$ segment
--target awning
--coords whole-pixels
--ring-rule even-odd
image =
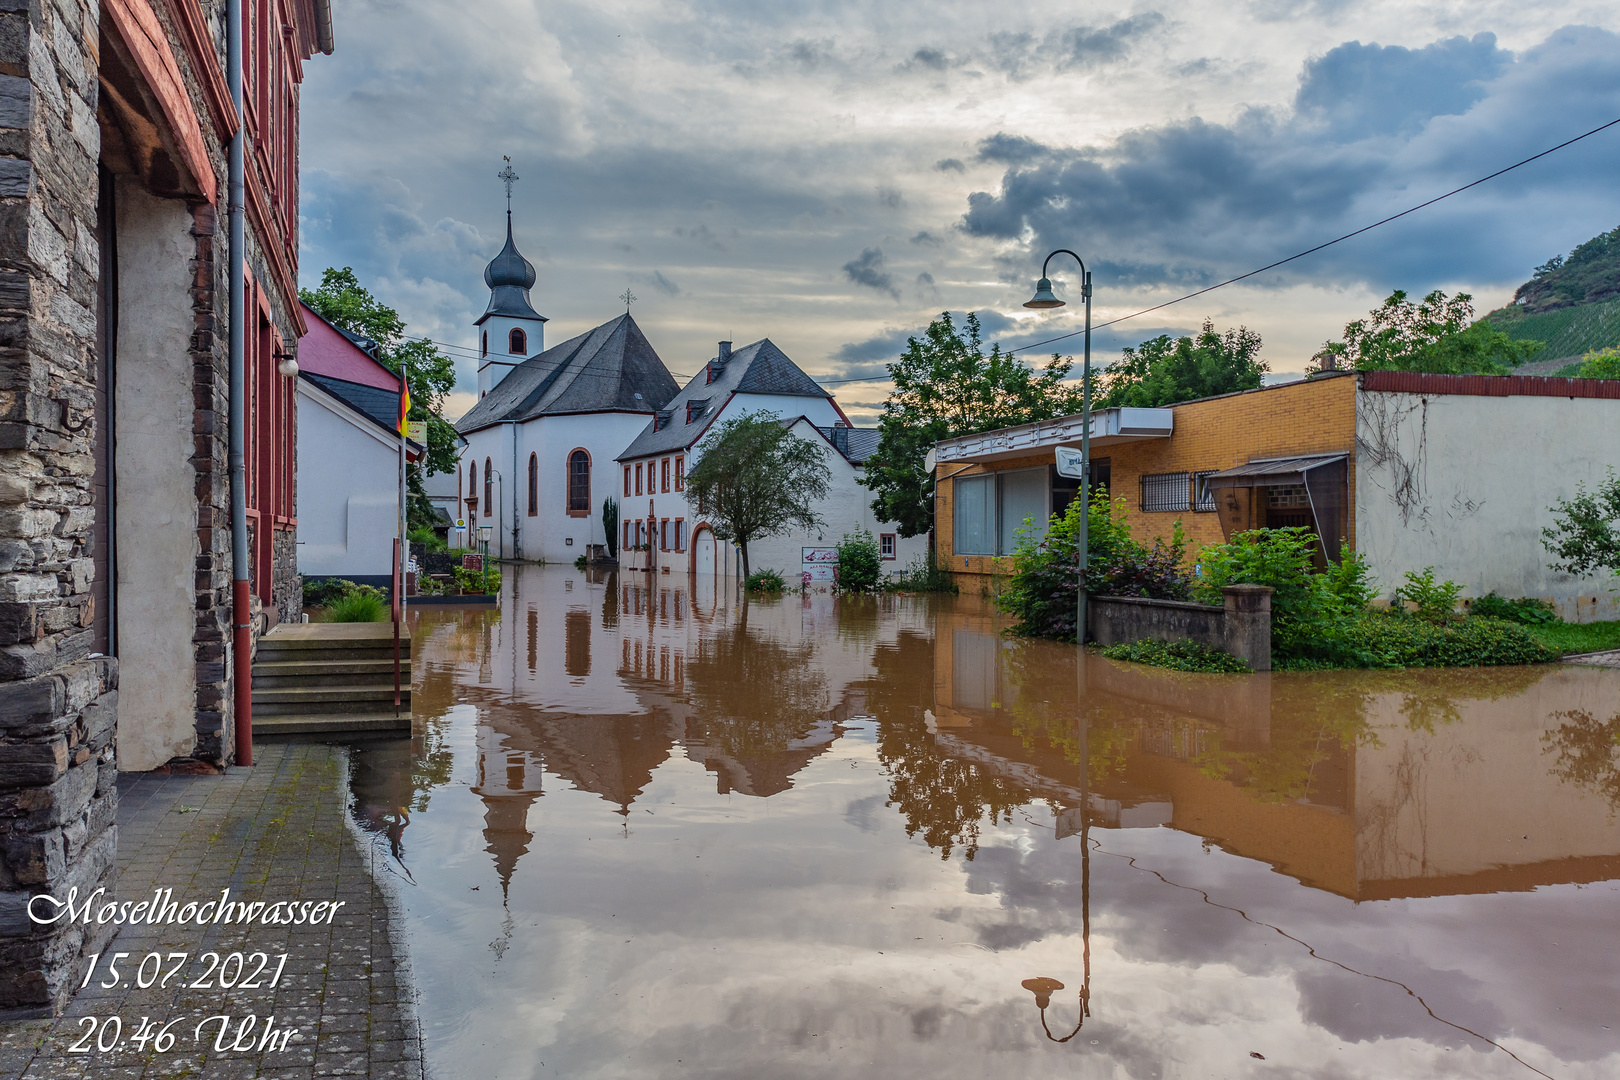
[[[1257,460],[1229,469],[1216,472],[1206,477],[1205,481],[1209,487],[1276,486],[1305,483],[1305,474],[1314,469],[1347,460],[1347,453],[1337,453]]]

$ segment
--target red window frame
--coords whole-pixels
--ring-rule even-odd
[[[679,492],[684,490],[685,473],[684,470],[684,456],[677,456],[674,460],[674,490]]]
[[[661,491],[666,493],[670,491],[671,458],[663,458],[661,464]]]

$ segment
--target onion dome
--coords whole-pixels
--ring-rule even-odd
[[[484,272],[484,279],[491,292],[489,306],[477,323],[496,315],[547,321],[533,307],[528,293],[537,280],[535,268],[514,246],[510,213],[504,247],[487,266]]]

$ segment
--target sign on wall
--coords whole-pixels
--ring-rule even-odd
[[[838,559],[836,547],[807,547],[802,548],[801,580],[806,584],[818,581],[835,581]]]
[[[1056,468],[1059,475],[1070,478],[1079,479],[1084,479],[1085,473],[1085,465],[1081,450],[1059,446],[1055,448],[1056,458]]]
[[[407,438],[412,441],[425,446],[427,442],[427,421],[407,421]]]

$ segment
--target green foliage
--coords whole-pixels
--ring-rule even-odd
[[[1449,298],[1440,289],[1432,292],[1416,305],[1409,301],[1405,292],[1398,289],[1367,317],[1345,325],[1343,342],[1327,342],[1324,351],[1344,359],[1355,370],[1388,370],[1459,374],[1503,374],[1539,353],[1544,346],[1538,341],[1513,339],[1487,321],[1472,323],[1472,296],[1461,292]]]
[[[496,595],[500,591],[501,573],[492,566],[486,571],[474,570],[458,566],[453,569],[454,579],[460,593],[464,595]]]
[[[1611,468],[1605,481],[1592,491],[1587,491],[1584,484],[1578,484],[1574,499],[1558,499],[1552,508],[1554,515],[1554,526],[1542,529],[1544,547],[1556,557],[1550,568],[1578,576],[1585,576],[1603,569],[1620,576],[1620,478]]]
[[[956,594],[959,590],[952,574],[940,565],[934,552],[931,550],[915,557],[902,574],[890,580],[886,585],[890,590],[899,592]]]
[[[881,553],[877,539],[869,531],[858,527],[854,533],[846,533],[837,546],[838,560],[837,583],[839,591],[868,592],[878,589],[883,579]]]
[[[1584,356],[1576,373],[1576,377],[1592,379],[1620,379],[1620,348],[1611,347],[1589,353]]]
[[[420,526],[411,528],[408,532],[408,541],[413,544],[423,544],[427,552],[443,552],[448,550],[448,544],[432,528]]]
[[[1089,501],[1087,524],[1087,562],[1086,587],[1088,594],[1131,596],[1184,600],[1190,595],[1191,584],[1182,565],[1186,544],[1178,521],[1171,539],[1156,538],[1150,547],[1134,539],[1129,528],[1124,497],[1110,499],[1100,491],[1089,499],[1075,498],[1061,517],[1053,515],[1046,536],[1038,541],[1023,531],[1013,554],[1013,573],[996,599],[997,607],[1015,617],[1012,634],[1075,641],[1079,585],[1078,558],[1082,507]]]
[[[1168,642],[1152,639],[1118,644],[1101,649],[1100,654],[1110,659],[1133,662],[1182,671],[1217,673],[1246,673],[1252,670],[1248,663],[1227,653],[1187,640]]]
[[[1366,607],[1377,595],[1376,584],[1366,561],[1358,552],[1344,551],[1340,563],[1329,563],[1325,575],[1328,589],[1343,603],[1351,609],[1359,610]]]
[[[1401,616],[1393,612],[1366,611],[1349,623],[1344,632],[1344,645],[1356,662],[1340,665],[1373,668],[1410,668],[1510,665],[1540,663],[1555,660],[1559,654],[1536,639],[1525,627],[1506,621],[1484,617],[1438,622]]]
[[[1602,721],[1588,711],[1577,709],[1556,714],[1564,723],[1543,735],[1544,753],[1557,755],[1550,770],[1554,776],[1605,798],[1610,803],[1611,813],[1620,809],[1620,713]]]
[[[1038,371],[994,345],[986,355],[976,314],[968,314],[960,331],[948,311],[932,321],[922,337],[909,338],[905,353],[887,367],[894,388],[884,406],[879,447],[866,463],[862,483],[876,494],[871,507],[880,521],[896,521],[901,537],[925,534],[933,525],[933,477],[922,468],[926,452],[939,440],[1073,413],[1080,410],[1080,387],[1067,380],[1073,363],[1055,355]]]
[[[369,592],[352,592],[339,597],[324,607],[324,621],[342,623],[367,622],[380,622],[389,617],[389,609],[385,600],[374,589]]]
[[[303,604],[307,607],[324,607],[350,596],[374,597],[386,605],[388,595],[386,590],[340,578],[306,578],[302,582]]]
[[[1567,357],[1578,358],[1591,352],[1620,345],[1620,297],[1537,313],[1528,313],[1516,304],[1487,314],[1484,321],[1515,338],[1537,340],[1545,343],[1544,355],[1551,358]]]
[[[1511,600],[1501,597],[1495,591],[1475,600],[1469,606],[1469,612],[1471,616],[1496,618],[1525,625],[1538,625],[1561,622],[1553,606],[1549,601],[1529,598]]]
[[[1566,655],[1620,649],[1620,621],[1603,621],[1582,624],[1560,622],[1532,625],[1527,628],[1535,639],[1561,655]]]
[[[1198,557],[1201,572],[1194,592],[1199,601],[1214,604],[1223,602],[1221,587],[1237,584],[1258,584],[1272,587],[1272,649],[1276,662],[1330,666],[1359,666],[1346,640],[1350,622],[1364,609],[1371,585],[1364,565],[1333,567],[1329,573],[1315,573],[1313,564],[1317,540],[1307,528],[1257,529],[1233,535],[1229,543],[1203,547]]]
[[[1110,365],[1101,377],[1106,391],[1100,402],[1100,407],[1160,407],[1194,399],[1259,388],[1269,367],[1257,357],[1262,344],[1260,335],[1241,326],[1219,334],[1207,317],[1198,336],[1173,339],[1166,334],[1122,351],[1122,358]]]
[[[785,589],[785,581],[782,575],[775,570],[767,569],[747,575],[744,582],[745,592],[764,595],[780,595]]]
[[[1420,573],[1408,571],[1405,575],[1405,582],[1392,593],[1392,605],[1398,609],[1405,605],[1411,605],[1412,613],[1418,618],[1433,622],[1444,622],[1453,616],[1462,590],[1461,586],[1448,580],[1435,582],[1434,567],[1430,566]]]
[[[319,289],[300,289],[300,299],[328,323],[375,342],[374,357],[396,376],[404,370],[412,401],[408,419],[427,422],[428,445],[424,461],[407,465],[407,517],[409,527],[430,526],[436,518],[423,486],[423,463],[427,474],[456,472],[459,434],[440,414],[445,396],[453,390],[456,378],[453,360],[430,341],[406,336],[406,325],[395,310],[382,303],[363,286],[352,268],[328,268],[324,271]]]
[[[573,565],[576,570],[583,571],[587,569],[588,563],[586,556],[582,553],[574,560]]]
[[[1556,256],[1535,270],[1532,279],[1519,287],[1514,296],[1515,305],[1533,313],[1609,298],[1620,292],[1620,227],[1578,245],[1567,257]]]
[[[809,530],[822,524],[814,506],[827,496],[831,475],[821,443],[799,438],[780,423],[776,412],[755,412],[728,420],[711,429],[698,448],[699,460],[686,477],[687,499],[711,524],[717,537],[736,541],[745,578],[750,576],[749,543],[795,528]]]
[[[616,498],[608,496],[603,503],[601,516],[608,554],[612,558],[617,559],[618,555],[619,526],[620,522],[619,507]]]

